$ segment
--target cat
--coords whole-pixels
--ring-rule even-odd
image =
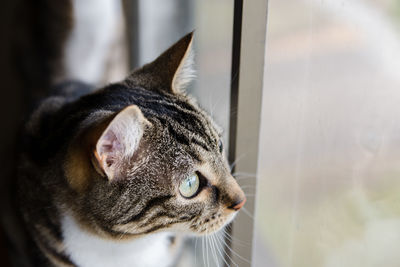
[[[185,88],[192,78],[192,51],[193,33],[189,33],[168,49],[152,62],[134,71],[124,80],[94,91],[90,85],[74,82],[67,83],[60,87],[56,94],[44,100],[27,124],[23,140],[24,151],[21,156],[18,179],[18,189],[19,205],[26,231],[30,235],[29,258],[33,266],[77,266],[84,267],[119,266],[173,266],[179,252],[179,248],[185,235],[204,235],[216,232],[231,222],[246,200],[245,195],[231,174],[224,152],[220,130],[207,113],[200,108],[196,101],[185,93]]]

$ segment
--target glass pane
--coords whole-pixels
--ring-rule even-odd
[[[361,0],[357,1],[317,0],[269,0],[269,11],[260,150],[254,259],[253,266],[333,267],[400,266],[400,172],[400,118],[399,114],[400,92],[400,2],[395,0]]]
[[[193,0],[176,0],[172,1],[158,0],[140,0],[138,5],[139,25],[138,29],[139,51],[134,53],[139,56],[135,61],[140,65],[151,61],[170,45],[190,31],[195,30],[194,48],[195,52],[195,68],[197,72],[197,78],[187,91],[196,98],[202,107],[212,114],[215,120],[224,130],[224,136],[226,147],[228,134],[230,91],[231,52],[232,44],[233,1],[229,0],[214,1],[210,0],[197,1]],[[176,266],[220,266],[223,261],[221,257],[222,247],[218,249],[209,240],[198,238],[188,240],[180,261]]]

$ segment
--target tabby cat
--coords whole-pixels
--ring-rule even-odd
[[[209,116],[183,91],[192,76],[191,65],[191,45],[194,34],[190,33],[177,42],[154,61],[134,71],[124,80],[92,92],[89,86],[75,82],[63,85],[58,94],[46,99],[32,116],[27,126],[24,138],[24,151],[21,157],[18,183],[20,207],[26,229],[31,238],[30,257],[33,266],[71,266],[90,267],[113,266],[172,266],[178,251],[181,234],[205,235],[219,230],[232,220],[246,200],[244,194],[232,176],[224,154],[220,131]]]

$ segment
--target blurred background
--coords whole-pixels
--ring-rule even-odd
[[[269,0],[267,39],[263,96],[256,213],[255,248],[253,252],[253,266],[274,266],[307,267],[316,266],[333,267],[400,266],[400,168],[400,1],[394,0]]]
[[[258,162],[257,173],[235,173],[249,200],[256,203],[255,212],[241,212],[254,221],[255,229],[239,229],[253,244],[252,255],[239,255],[246,265],[265,267],[400,267],[400,169],[400,0],[269,0],[267,29],[266,36],[264,81],[258,158],[249,159]],[[39,0],[35,3],[25,0],[5,0],[0,11],[0,31],[5,41],[0,43],[0,68],[2,77],[0,115],[4,126],[1,132],[1,191],[3,211],[1,220],[6,229],[3,235],[19,236],[13,216],[12,188],[19,129],[32,109],[42,97],[50,93],[52,85],[68,79],[77,79],[100,86],[123,78],[130,70],[150,61],[188,32],[196,29],[194,43],[197,77],[188,90],[224,129],[225,147],[229,140],[229,118],[237,112],[230,107],[234,8],[234,0],[85,0],[61,1]],[[226,266],[229,258],[205,239],[188,239],[178,266]],[[224,240],[239,247],[252,245],[234,236]],[[18,247],[18,241],[7,239],[3,243],[3,248]],[[247,155],[237,155],[238,162]],[[233,261],[229,266],[242,266]],[[224,251],[233,254],[228,247]],[[0,257],[6,259],[5,252]]]

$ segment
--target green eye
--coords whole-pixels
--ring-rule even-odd
[[[198,175],[195,173],[192,174],[183,180],[179,188],[179,190],[182,196],[188,198],[193,197],[197,192],[199,188],[200,183]]]

